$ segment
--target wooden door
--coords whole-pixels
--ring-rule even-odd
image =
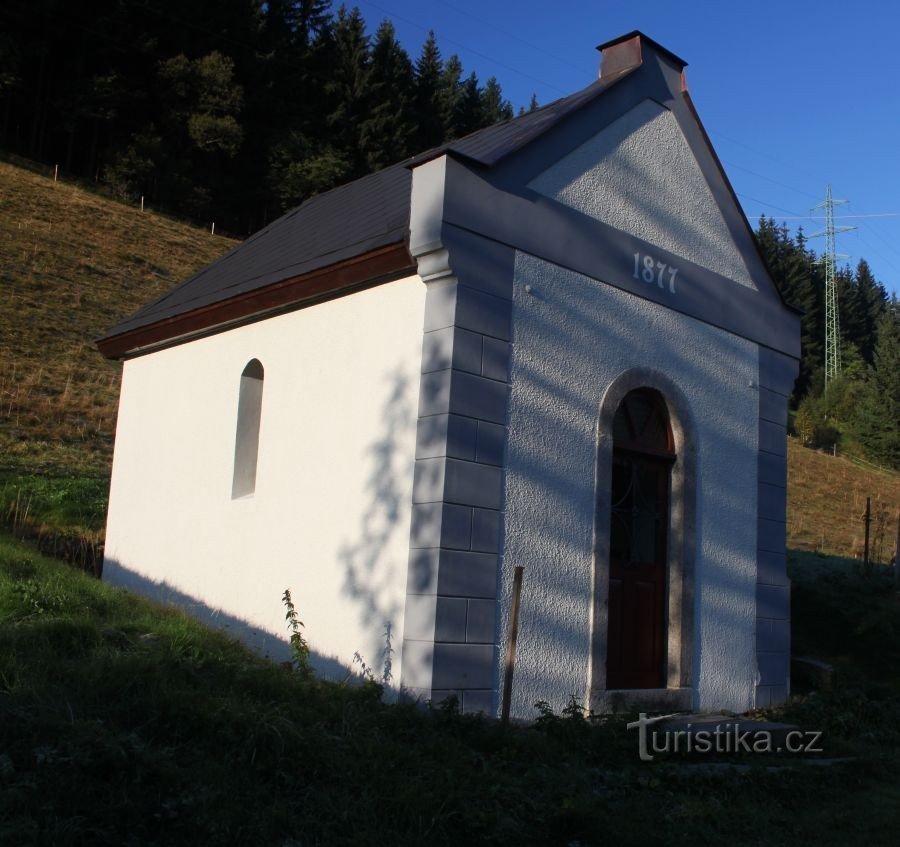
[[[607,689],[664,688],[667,645],[667,543],[669,516],[669,484],[672,459],[670,430],[664,406],[646,391],[641,398],[626,397],[617,419],[612,475],[607,655]]]

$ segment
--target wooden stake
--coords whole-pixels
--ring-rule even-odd
[[[58,176],[58,164],[56,164],[54,168],[54,182],[57,182]]]
[[[897,526],[894,559],[894,570],[895,582],[900,586],[900,511],[898,511],[897,518]]]
[[[143,213],[144,209],[144,197],[145,196],[141,195],[140,202],[140,209]]]
[[[215,222],[213,222],[211,228],[211,235],[214,236],[215,232]]]
[[[501,722],[508,725],[510,713],[512,686],[515,658],[521,590],[524,570],[523,566],[515,566],[513,592],[505,671],[505,675],[501,714]]]
[[[864,555],[863,563],[865,572],[869,572],[870,536],[871,512],[871,497],[867,497],[866,511],[864,516],[865,526]]]

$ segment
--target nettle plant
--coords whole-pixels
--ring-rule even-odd
[[[290,635],[290,645],[294,669],[305,677],[312,677],[313,671],[310,659],[310,647],[302,632],[305,624],[300,620],[293,602],[290,590],[286,588],[281,599],[286,610],[285,619]]]
[[[384,624],[384,646],[381,652],[381,670],[380,679],[376,677],[376,670],[369,665],[358,651],[353,655],[353,663],[360,665],[362,675],[369,681],[384,686],[389,685],[392,680],[392,668],[393,662],[392,658],[394,651],[392,645],[392,625],[389,621]]]
[[[311,678],[314,673],[311,661],[311,651],[302,631],[306,626],[299,618],[290,590],[286,588],[282,596],[282,602],[285,608],[285,620],[290,635],[291,663],[294,669],[306,678]],[[383,627],[384,646],[381,651],[381,673],[376,677],[376,669],[367,663],[359,651],[354,653],[353,664],[359,665],[361,674],[365,681],[382,688],[390,684],[393,678],[392,671],[394,649],[392,645],[392,624],[388,620]]]

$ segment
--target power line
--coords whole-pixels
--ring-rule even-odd
[[[856,214],[842,215],[835,216],[835,220],[873,218],[895,217],[900,216],[900,212],[888,212],[886,213]],[[796,216],[797,219],[825,220],[826,216]]]
[[[858,232],[858,237],[862,243],[866,245],[867,249],[879,257],[895,271],[895,272],[900,273],[900,269],[889,259],[872,245],[863,237],[861,232]],[[870,234],[874,230],[869,230]]]
[[[770,208],[776,209],[783,212],[787,212],[791,217],[791,219],[806,219],[815,220],[809,216],[802,216],[798,215],[793,211],[759,199],[736,191],[735,194],[742,199],[751,201]],[[766,216],[760,212],[761,218]]]
[[[776,157],[768,153],[759,150],[745,143],[732,138],[715,129],[707,128],[709,132],[723,139],[746,149],[792,170],[800,173],[804,173],[814,179],[819,179],[818,176]]]
[[[732,163],[720,158],[723,164],[727,164],[730,167],[743,171],[756,177],[812,199],[817,199],[817,196],[810,193],[804,190],[796,188],[742,166]]]
[[[885,238],[877,229],[870,227],[867,231],[877,236],[879,240],[893,252],[900,256],[900,250],[894,245]]]
[[[532,50],[539,52],[581,73],[595,74],[596,68],[589,71],[583,68],[564,58],[556,55],[537,45],[531,43],[522,38],[499,27],[479,17],[444,0],[437,0],[444,6],[462,15],[466,16],[480,24],[489,28],[510,39],[518,42]]]

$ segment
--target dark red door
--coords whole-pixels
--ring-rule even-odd
[[[664,406],[647,402],[653,397],[628,395],[620,412],[625,420],[617,421],[617,435],[613,461],[611,510],[607,656],[607,689],[657,688],[665,686],[667,634],[667,548],[671,438]]]

